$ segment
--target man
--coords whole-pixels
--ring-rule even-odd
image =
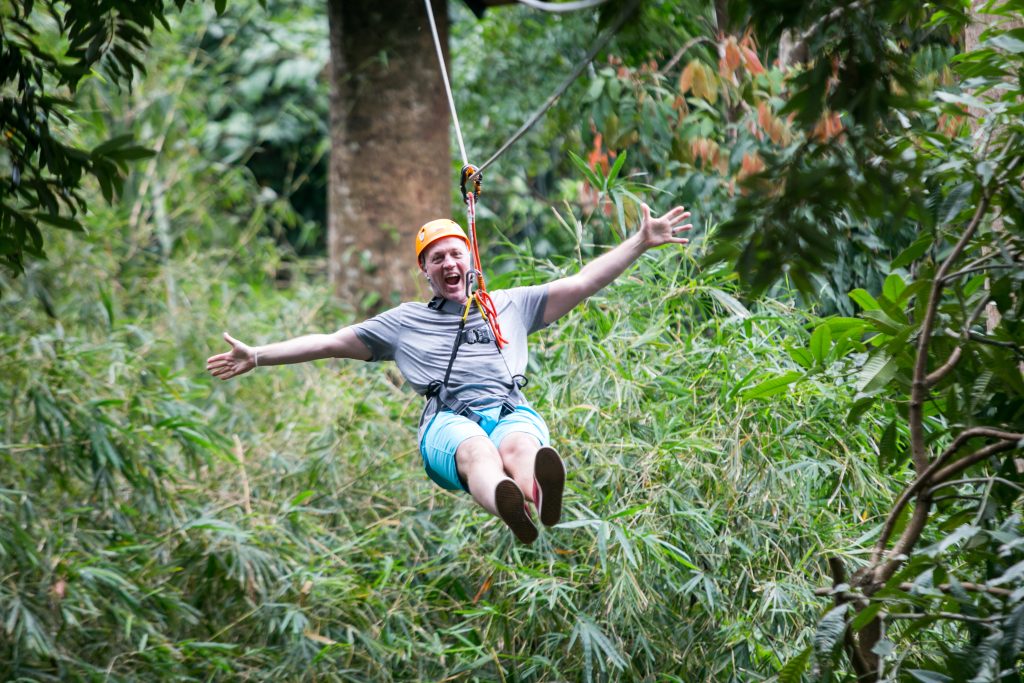
[[[678,234],[693,227],[682,223],[691,215],[680,205],[659,218],[652,217],[648,205],[641,204],[642,220],[639,230],[615,248],[590,262],[579,273],[541,285],[492,292],[499,330],[491,327],[474,305],[461,328],[467,300],[466,275],[471,268],[468,237],[455,222],[443,219],[425,224],[416,236],[416,252],[420,269],[435,295],[431,303],[406,303],[363,322],[328,334],[313,334],[253,348],[223,333],[232,350],[208,358],[207,370],[224,381],[259,366],[296,363],[331,357],[371,361],[394,360],[408,383],[428,400],[419,427],[420,449],[428,476],[444,489],[466,490],[481,507],[500,517],[522,543],[533,543],[538,533],[526,503],[533,503],[543,524],[555,525],[560,519],[565,470],[557,453],[550,446],[548,428],[519,391],[527,361],[527,335],[552,323],[619,276],[647,250],[670,243],[687,244]],[[501,348],[496,342],[498,332],[509,339]]]

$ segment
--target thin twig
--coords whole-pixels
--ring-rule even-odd
[[[964,275],[975,272],[999,269],[1018,269],[1024,267],[1024,264],[1018,263],[1002,264],[980,265],[966,268],[946,276],[943,278],[944,284]],[[991,252],[994,255],[998,252]]]
[[[987,345],[1011,349],[1024,360],[1024,348],[1015,343],[1008,341],[1003,341],[992,339],[979,333],[973,331],[969,333],[969,338],[974,341]]]
[[[684,55],[695,45],[702,42],[707,42],[714,43],[712,39],[706,36],[697,36],[684,43],[683,45],[664,66],[659,69],[657,73],[662,76],[671,71]]]
[[[1014,591],[1007,589],[987,586],[982,584],[966,582],[959,584],[959,587],[968,592],[977,592],[990,594],[1008,598],[1012,596]],[[953,586],[949,583],[943,583],[934,587],[945,593],[953,592]],[[906,591],[912,590],[913,584],[908,582],[900,583],[900,589]]]
[[[886,618],[893,619],[914,619],[937,618],[989,625],[999,621],[1002,617],[975,617],[967,615],[945,612],[935,612],[918,614],[912,613],[891,613],[886,615]]]
[[[929,490],[929,494],[933,493],[939,489],[945,487],[976,483],[987,483],[998,482],[1006,485],[1019,491],[1024,492],[1024,488],[1004,478],[992,476],[993,477],[976,477],[945,481],[938,484]]]

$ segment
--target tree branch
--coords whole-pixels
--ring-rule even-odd
[[[962,356],[963,349],[962,345],[958,345],[954,349],[950,356],[944,364],[932,372],[928,374],[925,380],[926,384],[929,388],[934,386],[953,370]]]
[[[1007,589],[995,587],[991,587],[981,584],[966,582],[959,584],[959,587],[968,592],[976,592],[990,594],[1005,598],[1009,598],[1013,595],[1014,591]],[[946,582],[935,587],[945,593],[949,593],[953,591],[953,585]],[[900,583],[900,590],[909,591],[913,589],[914,585],[909,582]]]
[[[982,448],[942,469],[935,473],[934,478],[936,481],[941,482],[979,462],[997,453],[1018,448],[1020,440],[1024,437],[1024,435],[1016,435],[1018,439],[1002,441]]]
[[[845,566],[840,558],[834,556],[830,556],[826,559],[833,581],[833,586],[837,586],[846,583],[846,573]],[[837,597],[837,605],[840,604]]]
[[[958,585],[965,591],[989,594],[1003,598],[1009,598],[1013,595],[1014,591],[1008,589],[988,586],[981,584],[966,582]],[[850,602],[864,599],[863,593],[845,591],[840,594],[844,602]],[[823,597],[836,594],[833,587],[819,587],[814,590],[814,595]],[[949,583],[944,583],[934,587],[945,594],[953,591],[953,586]],[[909,582],[899,583],[899,588],[904,591],[912,591],[916,586]]]
[[[935,322],[943,288],[943,280],[976,231],[990,204],[992,190],[990,186],[982,195],[971,221],[947,258],[941,266],[932,283],[924,319],[920,331],[913,375],[908,417],[912,460],[916,471],[920,476],[928,467],[928,461],[923,423],[923,406],[928,394],[927,375],[927,352]]]
[[[880,585],[885,583],[903,562],[903,557],[908,554],[920,537],[928,518],[932,501],[930,492],[918,493],[918,500],[912,517],[903,533],[888,554],[890,559],[873,571],[872,585]],[[935,472],[928,479],[940,482],[997,453],[1017,448],[1021,438],[999,442],[982,448],[946,467]],[[891,516],[887,521],[886,526],[890,534],[896,518]],[[1017,437],[1024,437],[1024,435],[1013,435]],[[874,552],[878,551],[878,545]]]
[[[795,55],[796,59],[786,59],[784,64],[780,58],[780,65],[783,69],[793,63],[801,63],[806,60],[809,53],[808,43],[821,28],[829,25],[846,13],[860,10],[866,4],[866,0],[857,0],[849,4],[838,7],[816,21],[797,38],[786,52],[789,55]]]
[[[904,557],[915,544],[922,534],[928,519],[932,502],[930,495],[926,491],[918,494],[916,503],[911,518],[900,537],[888,553],[889,559],[872,572],[872,587],[882,585],[892,576],[903,561]],[[887,525],[890,535],[895,522],[895,517],[890,516],[887,520]]]
[[[877,618],[870,621],[857,635],[847,626],[844,632],[844,648],[851,662],[859,680],[864,679],[871,675],[874,670],[873,662],[868,659],[874,656],[870,651],[879,638],[880,630],[880,625]],[[831,556],[826,559],[833,582],[833,588],[831,593],[837,606],[853,601],[857,610],[867,606],[866,597],[847,591],[835,592],[834,587],[847,583],[845,566],[840,558]]]
[[[891,613],[886,615],[886,618],[893,619],[913,619],[938,618],[950,620],[954,620],[990,625],[1000,620],[1002,618],[997,616],[987,617],[976,617],[967,615],[945,612],[917,613]]]
[[[959,336],[960,340],[959,344],[955,347],[948,360],[941,366],[931,373],[929,373],[925,379],[927,387],[932,387],[952,371],[962,356],[963,346],[969,339],[972,326],[985,310],[991,298],[986,296],[978,304],[968,317],[964,324],[964,328],[962,332]]]
[[[901,493],[888,517],[878,540],[872,553],[871,563],[875,564],[879,562],[894,528],[897,518],[912,497],[935,480],[940,481],[949,477],[938,478],[933,476],[945,463],[952,456],[968,441],[972,438],[985,437],[1007,440],[1024,438],[1024,435],[1007,432],[987,427],[973,427],[961,432],[938,458],[909,486]]]
[[[1004,478],[994,476],[990,477],[980,477],[968,478],[946,481],[938,484],[929,490],[929,494],[933,493],[942,488],[952,486],[975,483],[986,483],[999,482],[1024,493],[1024,488]]]

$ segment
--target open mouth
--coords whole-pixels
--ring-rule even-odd
[[[460,275],[456,274],[452,274],[444,277],[444,281],[446,285],[452,286],[460,283],[462,279]]]

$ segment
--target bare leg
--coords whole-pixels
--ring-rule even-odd
[[[476,502],[489,512],[501,518],[522,543],[531,543],[537,538],[537,530],[525,509],[525,500],[522,492],[513,480],[506,476],[501,457],[492,443],[485,437],[479,436],[468,439],[461,444],[456,453],[456,465],[459,473],[467,481],[470,492]]]
[[[467,481],[470,493],[476,502],[493,515],[498,514],[495,504],[494,492],[498,483],[506,478],[501,459],[496,449],[487,437],[477,436],[463,441],[459,446],[456,453],[456,464],[459,474]]]
[[[513,478],[526,497],[537,507],[541,520],[545,525],[552,526],[558,523],[560,519],[565,478],[565,467],[556,451],[550,447],[540,447],[540,442],[532,435],[520,432],[512,432],[502,441],[499,451],[506,473]]]
[[[535,483],[534,462],[540,443],[536,437],[524,432],[512,432],[503,439],[500,445],[499,452],[505,473],[512,478],[523,492],[526,499],[531,502],[536,503],[535,494]]]

